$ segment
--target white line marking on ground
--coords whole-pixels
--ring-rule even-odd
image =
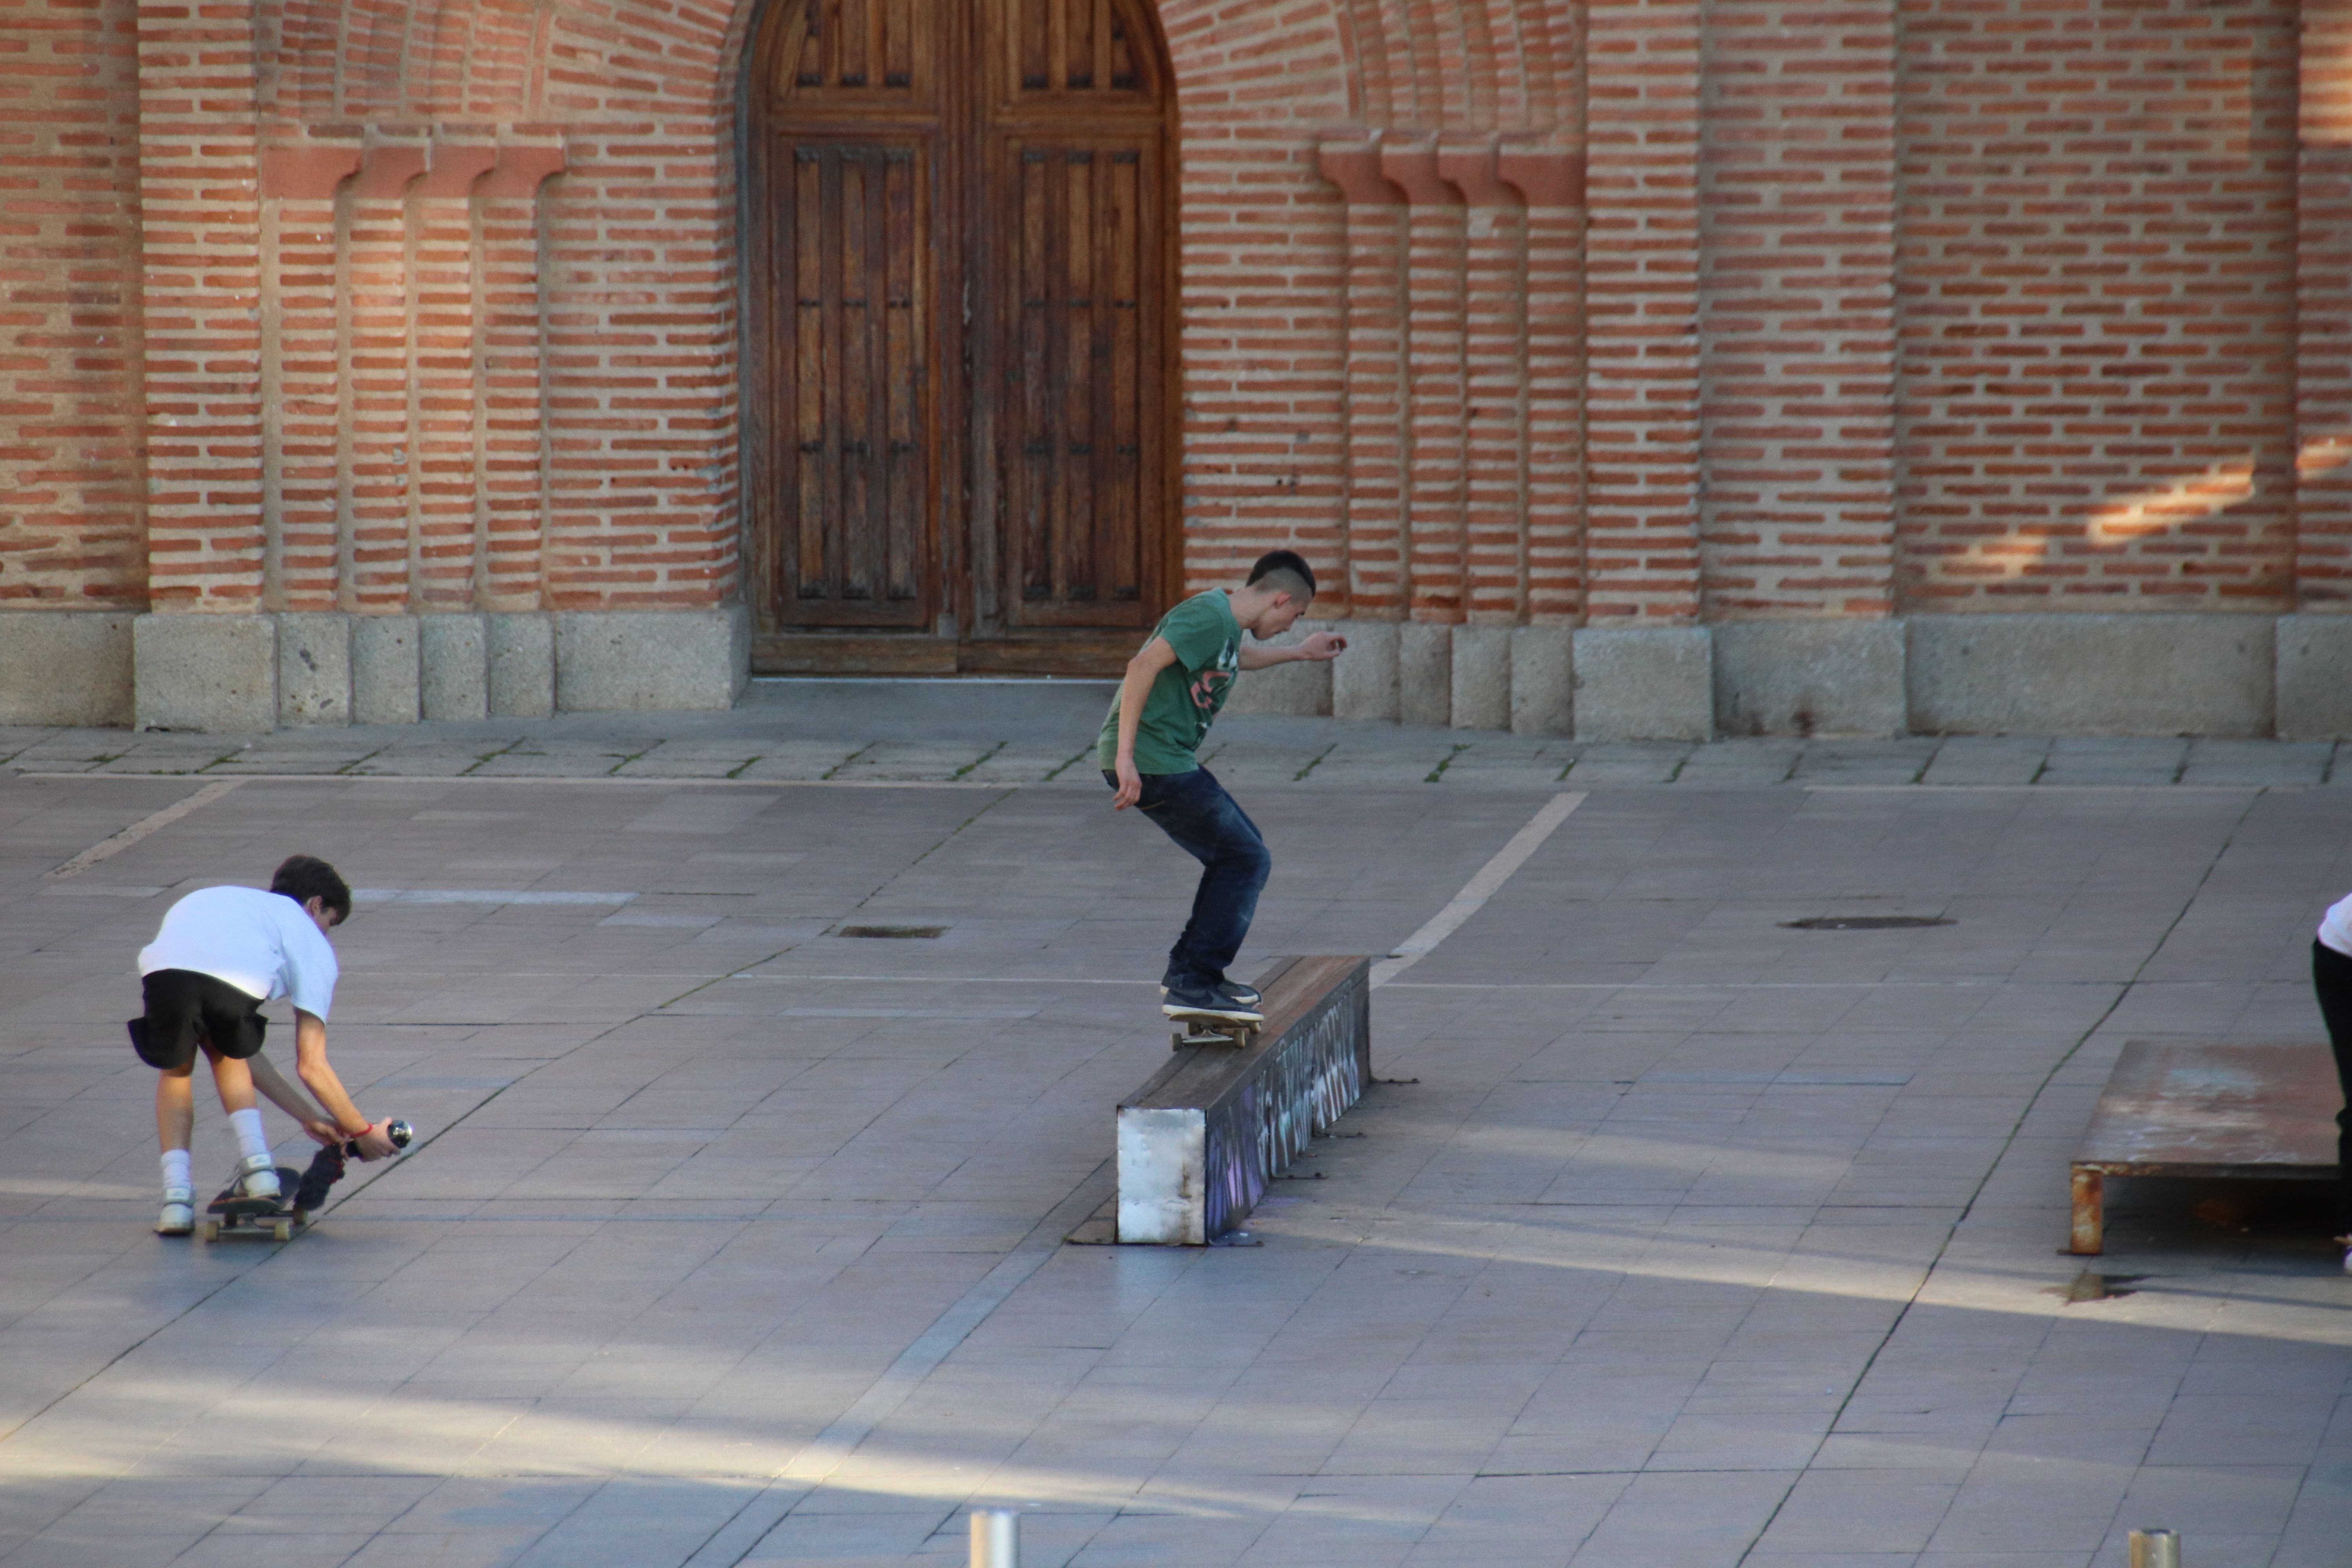
[[[1462,889],[1436,915],[1371,968],[1371,985],[1383,986],[1432,951],[1475,913],[1588,796],[1583,792],[1568,792],[1554,795]]]
[[[115,855],[236,789],[244,780],[237,779],[212,783],[172,805],[157,811],[85,850],[47,874],[47,880],[54,882],[67,879]]]
[[[633,891],[597,891],[420,889],[393,889],[362,888],[353,890],[354,901],[364,903],[523,905],[604,905],[630,903],[640,895]]]
[[[599,774],[578,775],[336,773],[253,773],[234,774],[231,784],[247,782],[280,783],[391,784],[442,786],[454,784],[584,784],[686,787],[873,789],[1003,790],[1066,784],[1066,781],[1034,780],[994,782],[973,780],[793,779]],[[187,774],[167,773],[17,771],[9,776],[28,779],[56,780],[184,778]]]

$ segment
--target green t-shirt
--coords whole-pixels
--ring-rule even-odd
[[[1175,662],[1156,676],[1139,722],[1133,758],[1139,773],[1163,774],[1188,772],[1200,766],[1195,752],[1229,695],[1237,674],[1242,633],[1224,589],[1212,589],[1182,601],[1164,616],[1151,635],[1165,640],[1175,653]],[[1097,762],[1105,771],[1115,767],[1121,704],[1115,695],[1098,737]]]

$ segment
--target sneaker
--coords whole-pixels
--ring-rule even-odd
[[[185,1187],[165,1188],[162,1209],[154,1228],[157,1235],[182,1236],[191,1234],[194,1229],[193,1190]]]
[[[277,1200],[281,1196],[281,1188],[272,1154],[266,1153],[247,1157],[240,1161],[236,1186],[241,1197]]]
[[[1220,980],[1212,988],[1226,1000],[1245,1007],[1255,1008],[1262,1000],[1261,994],[1254,987],[1228,980]],[[1163,983],[1159,988],[1160,995],[1164,998],[1170,994],[1170,987]]]
[[[1163,1015],[1170,1017],[1202,1016],[1243,1023],[1261,1023],[1264,1016],[1253,1006],[1242,1004],[1215,990],[1208,988],[1171,988],[1161,1007]]]

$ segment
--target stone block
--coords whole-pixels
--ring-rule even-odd
[[[1452,662],[1454,626],[1448,624],[1411,622],[1401,625],[1397,653],[1398,721],[1404,724],[1446,726],[1451,721],[1453,676]]]
[[[2295,615],[2280,616],[2275,629],[2275,731],[2280,740],[2352,740],[2352,615]]]
[[[1332,666],[1332,715],[1340,719],[1396,721],[1399,711],[1399,623],[1349,619],[1334,627],[1349,639],[1349,648]]]
[[[365,616],[353,617],[352,633],[352,721],[360,724],[413,724],[420,719],[421,641],[418,617],[407,616]]]
[[[486,646],[488,710],[492,716],[548,718],[554,711],[555,688],[554,622],[551,616],[537,613],[496,614],[488,617]]]
[[[1573,731],[1573,629],[1562,624],[1513,627],[1510,639],[1510,729],[1518,735],[1572,735]]]
[[[1719,623],[1712,627],[1716,722],[1720,732],[1734,735],[1845,735],[1890,736],[1905,732],[1908,720],[1905,674],[1906,639],[1903,624],[1890,619],[1795,619]]]
[[[484,720],[488,713],[488,673],[486,616],[478,614],[451,613],[421,616],[420,663],[420,711],[425,721]]]
[[[1714,708],[1711,636],[1705,626],[1587,627],[1575,631],[1572,648],[1575,732],[1579,739],[1596,741],[1673,740],[1703,741],[1712,737]]]
[[[2275,699],[2274,618],[2267,616],[2164,614],[2017,614],[1913,616],[1907,623],[1910,729],[1929,733],[2259,736],[2273,733]]]
[[[138,616],[133,625],[134,721],[137,729],[219,732],[268,732],[275,728],[278,717],[277,622],[269,616],[181,613]]]
[[[1511,723],[1511,664],[1512,627],[1506,626],[1460,625],[1452,628],[1450,721],[1454,728],[1506,731]]]
[[[1224,712],[1311,716],[1328,716],[1332,710],[1332,664],[1321,661],[1297,661],[1244,673],[1225,707]],[[1336,630],[1346,636],[1348,624],[1316,622],[1302,618],[1291,630],[1267,646],[1293,646],[1316,631]]]
[[[105,726],[131,724],[134,714],[133,624],[137,617],[131,612],[0,611],[0,724]]]
[[[278,616],[278,723],[288,726],[342,726],[352,722],[352,616],[338,613],[288,613]]]
[[[740,605],[706,611],[562,612],[555,616],[556,703],[561,711],[730,709],[749,679],[749,620]]]

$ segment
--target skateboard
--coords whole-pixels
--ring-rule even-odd
[[[347,1159],[357,1157],[356,1142],[318,1149],[307,1171],[298,1173],[288,1166],[276,1167],[281,1194],[276,1199],[236,1196],[235,1182],[208,1205],[201,1228],[204,1241],[215,1242],[225,1236],[268,1235],[274,1242],[284,1243],[310,1224],[310,1216],[323,1207],[329,1189],[345,1173]],[[386,1135],[397,1149],[404,1150],[414,1139],[409,1122],[395,1119],[386,1124]]]
[[[1244,1048],[1254,1044],[1262,1028],[1262,1023],[1238,1020],[1203,1013],[1179,1012],[1165,1014],[1177,1026],[1171,1036],[1171,1050],[1210,1045]]]
[[[308,1223],[308,1214],[291,1201],[303,1174],[289,1167],[277,1167],[281,1194],[275,1198],[237,1196],[235,1182],[210,1203],[201,1226],[202,1238],[209,1244],[226,1237],[267,1235],[270,1239],[283,1244]]]

